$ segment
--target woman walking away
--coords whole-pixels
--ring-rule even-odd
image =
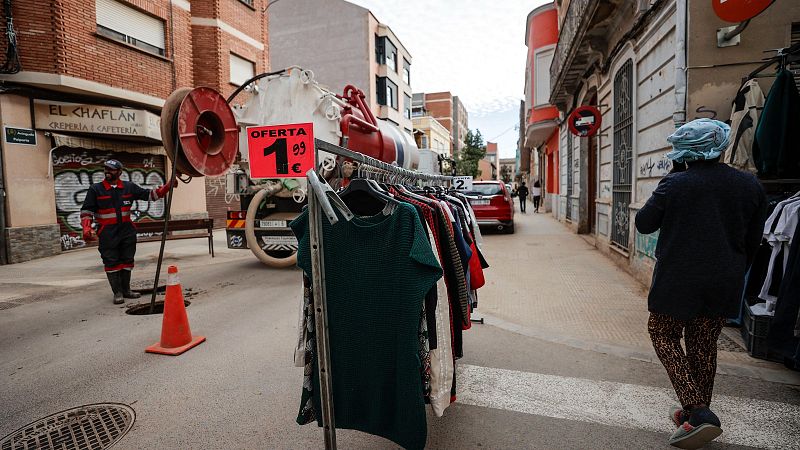
[[[532,193],[534,208],[534,213],[538,213],[539,206],[541,199],[541,185],[538,179],[534,183],[532,189]]]
[[[667,372],[681,405],[670,412],[670,418],[677,428],[670,438],[669,444],[686,449],[697,449],[722,434],[720,419],[710,409],[716,367],[717,341],[726,318],[738,316],[746,271],[760,242],[764,219],[766,201],[763,189],[755,176],[719,163],[720,155],[729,143],[730,126],[716,120],[697,119],[680,127],[667,139],[674,148],[666,156],[673,161],[673,169],[658,185],[651,197],[636,216],[636,228],[642,235],[660,231],[656,249],[656,262],[648,303],[650,313],[648,328],[655,351]],[[684,336],[686,353],[679,341]]]

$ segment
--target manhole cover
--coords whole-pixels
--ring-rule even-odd
[[[23,427],[0,440],[0,450],[35,449],[86,449],[96,450],[109,448],[119,441],[131,428],[135,420],[135,412],[128,405],[111,403],[87,405],[63,411],[41,419]]]
[[[146,303],[135,304],[128,307],[125,312],[130,315],[147,315],[151,314],[150,310],[151,306],[149,302]],[[152,314],[163,314],[164,308],[164,301],[156,301],[154,307]],[[184,304],[187,308],[191,303],[189,300],[184,300]]]

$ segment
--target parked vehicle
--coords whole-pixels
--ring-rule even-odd
[[[471,191],[467,193],[476,216],[479,225],[485,227],[491,227],[495,228],[499,231],[504,231],[510,233],[514,233],[514,205],[510,193],[505,184],[500,181],[475,181]]]

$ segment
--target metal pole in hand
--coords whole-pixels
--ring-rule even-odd
[[[309,218],[309,233],[311,249],[312,277],[312,296],[314,305],[318,372],[320,384],[320,397],[322,412],[322,422],[326,449],[336,449],[336,438],[332,386],[332,377],[330,371],[330,353],[326,303],[324,257],[323,246],[323,215],[314,189],[309,189],[308,202]],[[310,176],[317,176],[312,172]],[[318,156],[316,148],[314,153]]]
[[[150,308],[149,313],[154,314],[155,306],[158,285],[167,235],[168,231],[168,225],[170,217],[171,204],[173,196],[174,183],[172,182],[176,179],[177,169],[177,160],[180,153],[180,142],[178,134],[176,130],[175,143],[175,159],[172,164],[171,176],[167,182],[170,183],[168,193],[165,199],[165,208],[164,225],[161,240],[156,272],[155,273],[153,289],[151,296]],[[177,130],[177,126],[173,129]]]

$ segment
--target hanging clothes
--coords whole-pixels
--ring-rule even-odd
[[[800,361],[798,351],[800,347],[800,337],[795,334],[800,308],[800,227],[796,227],[794,232],[783,279],[778,296],[773,319],[772,319],[767,337],[767,343],[771,352],[782,356],[787,366],[796,369],[800,369]]]
[[[751,79],[742,85],[734,100],[731,115],[731,127],[732,137],[724,155],[724,162],[731,166],[741,170],[753,173],[758,172],[753,157],[753,145],[761,111],[764,106],[765,98],[759,84],[755,79]]]
[[[388,216],[356,217],[349,221],[340,216],[340,221],[333,226],[323,219],[322,233],[326,254],[324,261],[329,341],[332,355],[330,370],[333,382],[334,411],[337,427],[358,430],[384,437],[406,448],[424,448],[427,433],[422,384],[420,380],[419,342],[420,314],[425,296],[442,275],[442,268],[436,260],[416,210],[410,205],[400,202]],[[290,226],[298,238],[298,264],[307,276],[312,275],[308,213],[306,209]],[[319,377],[315,366],[313,373],[312,392],[319,392]],[[320,409],[319,395],[312,398],[315,412]]]
[[[767,312],[774,312],[777,297],[788,261],[791,240],[798,222],[800,203],[800,196],[794,196],[779,203],[765,223],[764,230],[764,239],[772,248],[766,276],[758,297],[767,302]]]
[[[800,95],[791,72],[784,68],[779,70],[773,85],[765,101],[764,107],[756,130],[753,151],[753,156],[761,178],[800,178],[800,133],[797,128],[800,123]]]

